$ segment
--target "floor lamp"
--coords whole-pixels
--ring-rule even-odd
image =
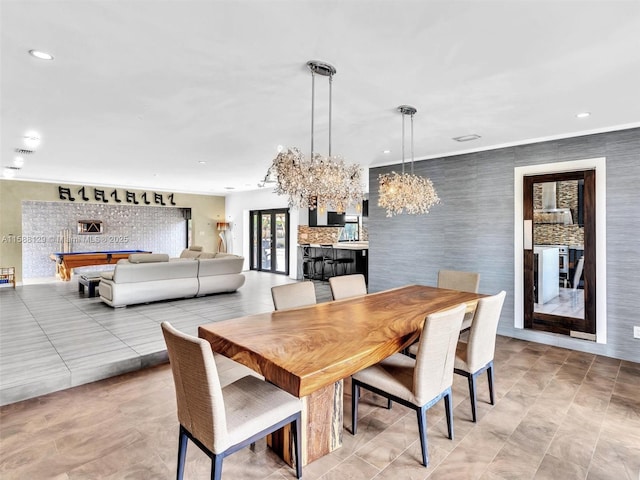
[[[227,253],[227,246],[226,233],[230,228],[230,224],[226,222],[217,222],[217,230],[219,231],[218,252],[221,253]]]

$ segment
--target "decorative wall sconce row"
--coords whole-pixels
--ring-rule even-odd
[[[58,186],[59,196],[60,200],[65,200],[73,202],[76,201],[76,194],[78,200],[86,202],[93,200],[99,202],[108,203],[112,201],[115,203],[122,203],[123,199],[119,197],[117,188],[108,193],[105,189],[93,188],[88,188],[84,186],[73,192],[69,187]],[[139,205],[137,204],[151,205],[151,204],[164,206],[169,205],[175,206],[174,197],[173,193],[167,194],[165,203],[165,194],[153,192],[154,193],[145,192],[140,194],[126,190],[123,197],[125,202],[130,204]],[[86,195],[91,195],[90,190],[94,191],[92,197]]]

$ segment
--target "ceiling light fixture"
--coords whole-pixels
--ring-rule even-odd
[[[289,196],[289,205],[293,207],[313,209],[317,207],[322,209],[331,207],[338,212],[344,212],[348,206],[360,203],[364,195],[361,179],[361,167],[356,164],[346,165],[340,156],[332,156],[331,147],[332,80],[336,70],[332,65],[318,61],[309,61],[306,66],[311,70],[312,82],[311,127],[311,156],[307,160],[297,147],[283,148],[273,161],[261,185],[271,182],[276,182],[275,193]],[[316,74],[327,77],[329,81],[329,142],[328,156],[324,157],[314,151],[315,78]]]
[[[413,173],[414,156],[413,137],[413,116],[417,111],[413,106],[402,105],[397,108],[402,113],[402,174],[394,172],[379,175],[379,195],[378,206],[386,209],[386,217],[391,217],[395,215],[404,213],[411,214],[427,214],[432,206],[440,202],[432,182],[429,178],[418,176]],[[405,173],[405,115],[410,115],[411,123],[411,173]]]
[[[20,169],[20,168],[9,166],[3,168],[3,177],[6,178],[14,178],[17,174],[17,173]]]
[[[16,148],[15,147],[14,152],[20,155],[30,155],[35,153],[34,150],[21,148]]]
[[[583,112],[576,114],[576,117],[579,118],[586,118],[590,116],[592,114],[589,112]]]
[[[476,140],[482,137],[476,134],[469,134],[471,135],[466,135],[457,137],[453,137],[453,141],[454,140],[458,142],[464,142]]]
[[[31,150],[35,150],[40,144],[41,140],[39,134],[35,132],[28,132],[22,137],[23,143],[27,149]]]
[[[36,58],[43,60],[53,60],[54,58],[51,54],[33,49],[29,50],[29,54]]]
[[[390,154],[391,152],[391,150],[387,149],[385,151],[384,149],[382,153],[385,154]]]

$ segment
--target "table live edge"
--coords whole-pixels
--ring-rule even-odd
[[[303,466],[342,446],[343,379],[409,346],[418,338],[427,315],[465,303],[469,312],[475,309],[478,299],[485,295],[418,285],[410,285],[352,298],[317,304],[312,306],[253,315],[200,326],[198,335],[210,343],[213,351],[232,359],[254,370],[270,382],[303,400]],[[288,463],[292,463],[290,433],[286,430],[272,437],[271,447]]]

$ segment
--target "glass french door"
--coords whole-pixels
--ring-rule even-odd
[[[273,209],[271,210],[258,210],[250,212],[250,234],[251,255],[250,269],[255,270],[289,275],[289,209]]]

